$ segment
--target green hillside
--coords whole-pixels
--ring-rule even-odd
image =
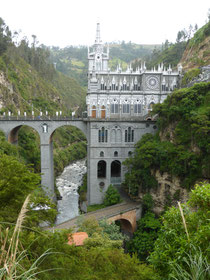
[[[32,103],[36,113],[41,109],[44,111],[47,110],[52,114],[57,110],[61,110],[67,113],[74,107],[82,104],[85,100],[85,90],[80,87],[76,81],[58,72],[54,71],[52,80],[47,79],[40,75],[39,72],[30,65],[21,57],[17,54],[14,46],[11,46],[7,52],[4,55],[0,56],[0,71],[1,75],[0,86],[0,100],[2,108],[1,111],[9,110],[14,113],[17,113],[17,110],[25,111],[29,113],[31,111]],[[9,55],[13,52],[12,56]]]
[[[185,70],[187,70],[210,64],[210,20],[209,22],[197,31],[194,36],[188,43],[182,57],[181,62],[182,63]]]
[[[10,111],[15,116],[20,109],[22,116],[24,112],[31,116],[32,107],[36,115],[40,115],[40,109],[45,115],[45,111],[48,111],[49,115],[55,115],[57,111],[63,111],[63,115],[70,116],[72,111],[76,109],[81,112],[85,105],[85,101],[86,91],[72,78],[66,76],[60,72],[56,71],[54,67],[49,60],[49,50],[44,46],[37,46],[35,37],[31,47],[26,39],[23,39],[17,47],[12,41],[11,34],[5,23],[0,18],[0,110],[0,114]],[[56,131],[53,137],[54,145],[55,175],[62,172],[63,168],[71,162],[75,160],[86,156],[86,144],[84,135],[79,130],[74,127],[62,127]],[[40,172],[40,146],[38,134],[31,128],[24,126],[19,130],[18,149],[19,155],[26,164],[31,164],[36,172]]]

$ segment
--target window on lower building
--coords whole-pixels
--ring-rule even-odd
[[[119,113],[119,105],[116,103],[112,104],[111,105],[111,112],[112,114],[116,114]]]
[[[125,142],[134,142],[134,131],[131,127],[127,127],[129,128],[125,130]]]
[[[97,177],[100,178],[106,178],[106,162],[104,160],[100,160],[98,163],[97,170]]]
[[[126,114],[130,113],[130,104],[123,104],[123,113],[128,113]]]
[[[136,114],[140,114],[142,109],[142,108],[141,104],[134,104],[134,113]]]
[[[98,132],[98,141],[101,142],[107,142],[108,140],[108,132],[103,126]]]
[[[104,157],[104,152],[102,150],[100,153],[100,157]]]
[[[114,153],[114,157],[118,157],[118,152],[116,150]]]

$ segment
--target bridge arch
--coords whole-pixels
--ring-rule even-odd
[[[121,227],[122,232],[129,235],[130,237],[133,234],[136,229],[137,225],[136,224],[136,209],[132,209],[134,210],[126,211],[128,212],[118,214],[112,217],[108,218],[108,221],[113,222],[119,222]]]
[[[115,223],[119,222],[120,224],[121,232],[128,235],[133,234],[134,230],[132,225],[130,221],[126,219],[117,219],[119,220],[115,220]]]
[[[9,143],[13,144],[17,144],[18,142],[18,133],[20,129],[24,126],[29,127],[35,130],[39,136],[40,138],[40,134],[36,127],[26,124],[20,124],[22,125],[13,126],[15,127],[11,128],[7,134],[7,138]]]
[[[50,136],[49,140],[51,141],[53,136],[57,129],[64,127],[75,127],[81,131],[85,136],[87,140],[87,128],[85,123],[81,121],[68,121],[64,123],[65,122],[61,122],[57,121],[58,122],[54,122],[52,129],[50,131]],[[47,125],[48,125],[47,121],[46,124]]]

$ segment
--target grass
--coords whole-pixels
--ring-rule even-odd
[[[103,204],[95,204],[93,205],[89,205],[87,208],[87,212],[92,212],[97,210],[102,209],[106,207],[108,207]]]
[[[33,263],[29,263],[28,253],[23,248],[20,242],[19,238],[23,223],[26,216],[27,210],[30,200],[30,194],[26,199],[23,205],[17,220],[14,230],[10,228],[2,229],[4,228],[0,227],[0,280],[15,280],[19,279],[24,280],[36,280],[38,274],[45,272],[46,271],[38,271],[38,267],[41,262],[43,258],[50,254],[50,249],[36,259]],[[25,267],[27,262],[28,269]]]

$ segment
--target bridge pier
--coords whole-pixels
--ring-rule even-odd
[[[41,181],[42,187],[44,191],[50,199],[56,200],[54,189],[54,177],[53,158],[53,143],[52,141],[49,143],[42,143],[40,144],[41,154]]]

